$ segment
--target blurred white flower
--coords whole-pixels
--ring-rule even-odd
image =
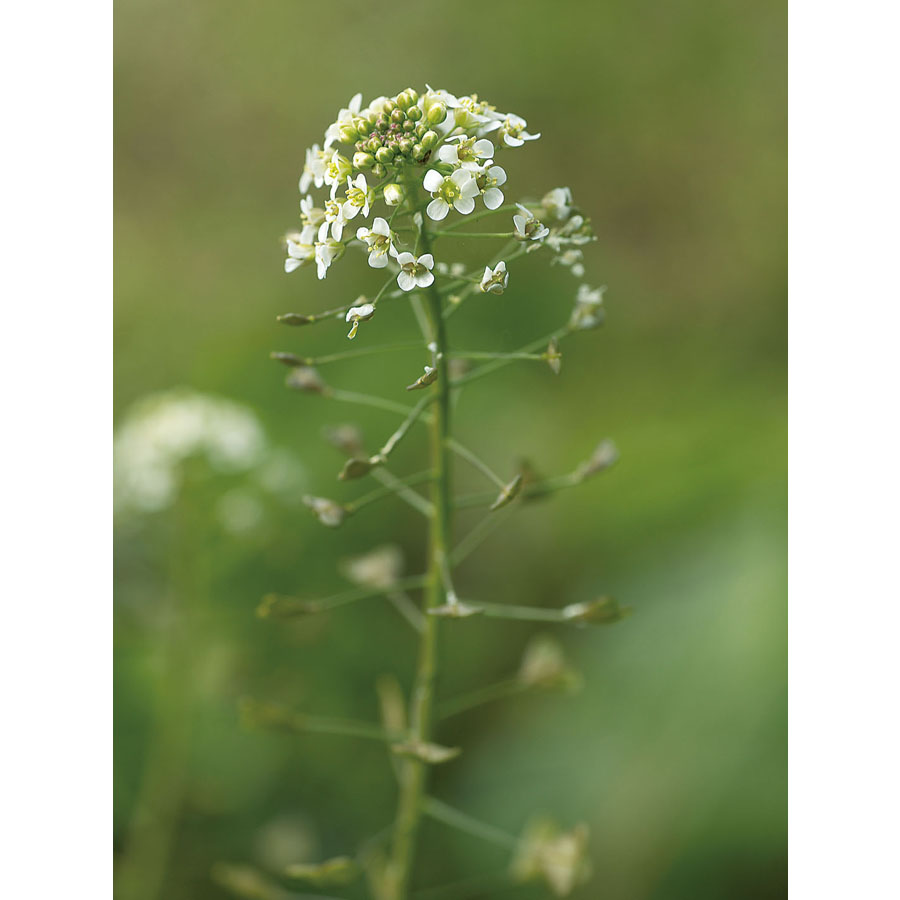
[[[366,302],[358,306],[353,306],[346,312],[345,322],[352,322],[352,327],[347,337],[352,340],[356,335],[360,321],[367,321],[373,317],[376,311],[375,306],[371,303]]]
[[[180,467],[184,460],[195,455],[203,456],[214,469],[225,472],[245,471],[260,463],[266,453],[266,440],[262,427],[252,411],[229,400],[186,390],[175,390],[146,397],[125,415],[114,436],[114,481],[117,510],[154,511],[168,507],[174,500],[180,485]]]
[[[558,187],[545,194],[541,201],[541,204],[548,214],[561,221],[567,219],[571,213],[572,209],[572,194],[570,188],[566,187]]]

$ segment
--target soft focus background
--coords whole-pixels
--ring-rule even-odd
[[[645,900],[781,897],[786,894],[786,242],[785,9],[779,1],[433,2],[418,5],[282,0],[118,0],[116,19],[116,407],[119,436],[117,536],[115,845],[121,900],[211,900],[228,896],[209,874],[216,862],[244,862],[265,869],[352,851],[391,820],[394,798],[391,773],[378,744],[323,736],[293,737],[245,729],[235,711],[241,696],[274,699],[314,713],[375,718],[377,674],[410,678],[414,645],[410,630],[378,598],[289,628],[259,621],[253,608],[268,590],[316,595],[342,590],[341,560],[389,541],[403,546],[411,573],[422,565],[422,520],[398,500],[367,509],[336,531],[324,529],[297,500],[305,491],[346,500],[368,488],[336,483],[341,456],[321,438],[324,426],[356,421],[374,445],[394,429],[396,418],[287,391],[270,349],[319,354],[347,346],[340,324],[293,330],[274,323],[276,314],[336,307],[381,284],[381,278],[349,255],[320,283],[309,269],[285,276],[278,236],[298,223],[297,181],[305,151],[357,89],[368,99],[426,83],[480,96],[526,117],[545,137],[505,155],[510,199],[568,184],[600,237],[587,251],[587,282],[607,285],[607,326],[565,343],[562,375],[523,361],[464,394],[458,408],[458,435],[504,473],[525,457],[547,474],[568,471],[607,436],[620,446],[621,463],[581,488],[519,510],[467,561],[458,579],[464,597],[554,606],[611,592],[636,613],[614,628],[555,632],[586,681],[580,694],[524,696],[449,720],[437,736],[466,754],[435,773],[434,794],[516,834],[534,811],[590,825],[594,877],[576,897]],[[452,320],[451,339],[459,347],[512,350],[566,319],[578,284],[569,271],[529,257],[504,296],[471,301]],[[509,676],[535,628],[474,619],[445,629],[443,690],[447,695]],[[506,868],[505,851],[427,822],[417,883],[424,888]],[[332,384],[397,398],[422,365],[416,350],[324,368]],[[363,327],[360,341],[395,342],[415,335],[409,310],[397,302]],[[422,897],[547,897],[540,886],[478,889]],[[423,446],[418,434],[397,458],[412,472]],[[482,487],[466,467],[459,469],[462,488]]]

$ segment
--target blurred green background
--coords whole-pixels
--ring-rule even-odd
[[[286,391],[270,349],[319,354],[347,346],[343,326],[284,329],[274,316],[336,307],[380,286],[381,277],[350,256],[319,283],[309,269],[285,276],[278,237],[298,223],[297,181],[305,151],[357,89],[368,100],[427,82],[520,113],[544,138],[505,155],[509,200],[568,184],[600,237],[586,252],[586,282],[607,285],[607,326],[569,340],[560,378],[531,362],[509,367],[463,394],[457,410],[458,436],[506,474],[525,456],[547,474],[568,471],[607,436],[622,452],[618,466],[577,490],[520,509],[463,565],[458,581],[463,597],[556,606],[610,592],[636,612],[616,627],[556,633],[586,683],[580,694],[525,696],[448,720],[437,738],[465,748],[463,758],[435,771],[434,794],[516,834],[534,810],[590,826],[594,878],[574,896],[617,900],[780,897],[786,895],[786,18],[783,3],[710,0],[387,4],[277,0],[118,0],[115,22],[116,344],[115,408],[120,429],[135,421],[135,406],[157,392],[183,388],[240,403],[265,431],[267,470],[220,471],[197,456],[185,460],[161,510],[117,515],[115,844],[121,900],[204,900],[228,896],[209,874],[217,861],[247,862],[263,869],[352,851],[393,817],[394,783],[380,745],[324,736],[292,737],[242,728],[235,707],[240,696],[274,699],[311,712],[374,719],[378,673],[410,680],[415,641],[386,603],[376,599],[287,628],[259,621],[253,609],[266,591],[326,595],[343,589],[340,560],[390,541],[403,547],[410,573],[422,567],[422,524],[416,513],[393,499],[327,531],[296,501],[305,491],[346,500],[366,489],[334,481],[342,459],[321,437],[324,426],[357,422],[372,445],[386,438],[397,418]],[[567,318],[578,283],[567,270],[529,256],[503,296],[470,301],[450,322],[456,347],[513,350]],[[534,627],[474,619],[445,629],[441,691],[448,696],[514,672]],[[416,883],[423,888],[506,868],[505,851],[426,822]],[[323,369],[330,383],[408,401],[402,390],[423,364],[416,350]],[[395,342],[416,334],[408,308],[397,302],[364,327],[358,341]],[[462,896],[546,897],[541,887],[481,888]],[[399,452],[397,471],[421,469],[422,434]],[[461,489],[484,488],[467,467],[458,469]]]

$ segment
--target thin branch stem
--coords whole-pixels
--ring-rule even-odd
[[[516,679],[508,679],[492,685],[485,686],[443,702],[438,706],[438,714],[441,719],[445,719],[488,703],[497,701],[526,691],[529,686]]]
[[[424,800],[423,811],[433,819],[470,835],[507,848],[516,848],[520,840],[515,836],[490,824],[483,822],[428,795]]]
[[[516,232],[494,232],[496,233],[482,232],[438,231],[435,236],[449,235],[461,238],[511,238]]]
[[[454,439],[448,438],[446,442],[448,448],[471,464],[502,490],[506,487],[506,483],[482,460],[474,453]]]
[[[317,357],[305,358],[304,361],[306,365],[314,366],[368,355],[412,349],[421,349],[423,345],[419,342],[407,342],[390,345],[371,345]]]
[[[331,610],[361,600],[382,595],[397,589],[408,590],[424,587],[429,581],[428,576],[418,575],[401,579],[391,585],[380,587],[360,587],[318,600],[305,600],[285,595],[271,594],[265,597],[256,611],[261,618],[287,619]]]
[[[521,500],[535,499],[582,483],[584,479],[577,471],[568,474],[525,485],[519,495]],[[458,496],[455,500],[455,507],[459,509],[488,505],[496,500],[496,495],[488,492],[477,493]]]
[[[452,359],[489,360],[533,360],[546,361],[546,356],[543,354],[527,353],[522,352],[500,353],[485,351],[456,351],[450,354]]]
[[[427,394],[419,400],[411,410],[404,421],[388,439],[377,455],[383,463],[393,450],[408,432],[411,427],[421,415],[423,411],[434,399],[433,395]]]
[[[518,358],[520,354],[527,354],[532,353],[538,348],[547,344],[554,338],[558,339],[569,333],[569,327],[565,326],[552,332],[544,337],[530,343],[511,354],[505,354],[503,358],[494,360],[467,373],[455,380],[454,387],[459,387],[492,373],[503,367]]]
[[[489,514],[483,517],[465,536],[457,545],[450,554],[450,565],[455,567],[461,564],[474,550],[478,548],[485,539],[502,524],[506,516],[510,511],[508,507],[502,512]]]
[[[352,513],[389,495],[396,495],[400,486],[407,487],[433,480],[433,473],[428,470],[396,480],[397,484],[384,485],[346,504],[345,508],[348,513]]]
[[[374,468],[371,472],[372,477],[388,487],[400,498],[430,520],[434,514],[434,509],[431,502],[407,485],[402,484],[401,480],[384,468]]]

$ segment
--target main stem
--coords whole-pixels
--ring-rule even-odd
[[[428,580],[425,593],[425,619],[420,641],[417,669],[410,710],[410,739],[414,742],[429,742],[433,718],[435,678],[437,667],[439,617],[428,615],[427,610],[440,606],[445,602],[444,573],[450,548],[452,516],[450,456],[447,442],[450,432],[450,380],[448,368],[448,347],[440,293],[433,283],[428,294],[432,335],[437,348],[438,377],[430,389],[434,392],[433,413],[430,424],[430,454],[434,479],[432,489],[433,514],[431,523]],[[428,767],[422,760],[408,759],[403,764],[395,826],[390,870],[396,900],[406,900],[415,856],[417,834],[425,795]],[[419,242],[421,253],[431,253],[431,237],[424,223]]]

